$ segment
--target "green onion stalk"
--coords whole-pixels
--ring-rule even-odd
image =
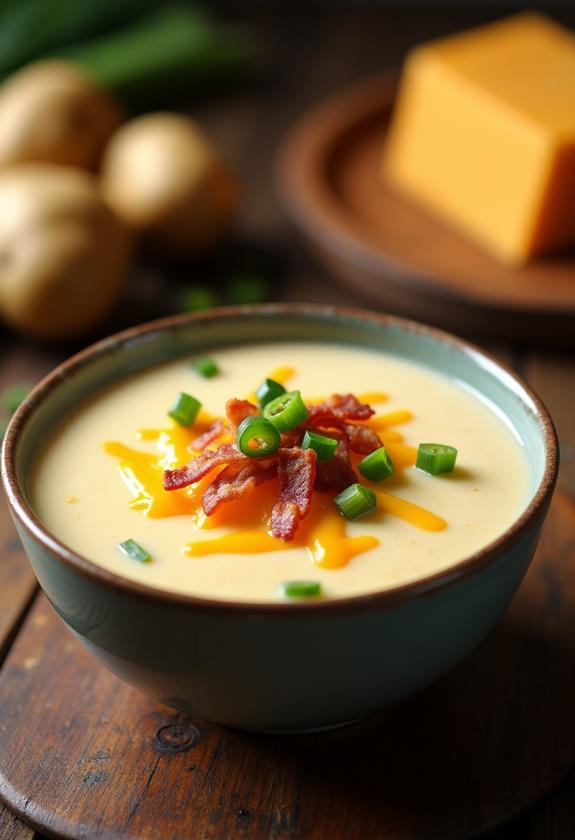
[[[57,50],[53,55],[78,63],[102,87],[111,91],[135,108],[146,108],[159,101],[163,103],[193,91],[210,89],[225,83],[236,82],[246,76],[251,52],[251,48],[244,32],[236,28],[217,25],[198,9],[186,5],[171,4],[159,8],[130,25],[79,44]]]

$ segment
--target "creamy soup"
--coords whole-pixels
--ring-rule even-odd
[[[349,596],[381,590],[439,572],[481,548],[503,533],[528,503],[528,474],[520,440],[508,423],[466,386],[415,364],[372,350],[325,344],[279,343],[218,349],[209,352],[220,372],[204,379],[190,364],[194,359],[179,359],[135,374],[95,395],[57,428],[41,452],[32,481],[33,505],[50,531],[71,548],[112,572],[154,587],[211,598],[251,601],[276,601],[281,582],[297,580],[319,581],[323,598]],[[231,397],[255,400],[254,389],[268,376],[291,390],[297,389],[311,406],[333,394],[352,393],[376,412],[361,423],[376,432],[395,466],[394,475],[372,483],[357,473],[357,480],[375,492],[377,508],[356,521],[346,521],[333,502],[334,493],[314,491],[310,513],[302,520],[293,539],[285,542],[270,535],[268,519],[279,492],[277,479],[268,480],[241,498],[221,505],[213,516],[204,515],[201,497],[218,471],[181,490],[163,490],[163,470],[183,465],[198,454],[192,444],[218,417],[225,417],[225,403]],[[458,448],[454,471],[434,476],[415,468],[418,444],[432,441]],[[194,424],[185,428],[167,414],[178,392],[192,394],[203,406]],[[144,563],[122,553],[117,545],[130,538],[145,549],[152,560]],[[220,437],[209,443],[208,452],[235,437],[224,427]],[[355,468],[363,455],[351,455]]]

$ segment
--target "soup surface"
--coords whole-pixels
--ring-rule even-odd
[[[480,549],[501,534],[523,510],[529,499],[527,467],[516,432],[491,408],[463,385],[415,364],[372,350],[328,344],[279,343],[210,350],[220,372],[212,378],[203,378],[191,366],[194,357],[179,359],[138,373],[96,394],[55,430],[40,452],[31,484],[33,505],[50,531],[71,548],[108,570],[151,586],[194,595],[228,600],[275,601],[281,581],[319,580],[323,597],[344,597],[385,589],[440,571]],[[282,381],[288,390],[298,389],[311,404],[331,395],[352,393],[376,411],[366,424],[378,434],[396,467],[395,474],[377,483],[356,479],[376,491],[377,509],[356,521],[346,521],[333,504],[334,493],[314,492],[311,512],[290,542],[271,537],[265,523],[279,492],[277,478],[264,483],[244,498],[222,505],[213,517],[202,513],[201,496],[213,474],[185,489],[168,492],[162,488],[163,469],[181,466],[198,453],[189,446],[215,417],[222,417],[229,397],[249,398],[266,376]],[[424,441],[448,444],[459,450],[454,472],[433,476],[415,468],[417,446]],[[192,394],[203,404],[197,420],[190,428],[181,427],[166,414],[180,391]],[[152,562],[141,563],[121,553],[117,544],[131,538],[148,551]]]

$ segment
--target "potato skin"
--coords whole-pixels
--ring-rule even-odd
[[[167,251],[184,254],[198,252],[209,248],[229,230],[238,204],[238,188],[236,179],[198,125],[190,118],[177,114],[161,112],[142,116],[125,123],[112,137],[103,156],[101,172],[103,193],[120,218],[135,231],[145,235],[150,242]]]
[[[80,67],[65,61],[48,60],[30,64],[14,74],[0,86],[0,168],[23,162],[43,162],[93,169],[98,161],[105,142],[123,119],[121,109],[112,96],[96,87]]]
[[[124,277],[130,261],[131,237],[99,195],[95,180],[86,172],[43,164],[27,164],[0,172],[0,312],[9,323],[28,336],[42,340],[61,340],[81,336],[102,321],[114,307],[122,291]]]

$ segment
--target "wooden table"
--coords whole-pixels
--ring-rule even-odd
[[[467,16],[426,16],[362,10],[349,15],[324,13],[299,17],[281,13],[252,15],[248,22],[253,25],[264,71],[255,84],[218,102],[201,103],[189,111],[200,116],[244,178],[245,196],[236,245],[213,263],[184,267],[142,261],[131,279],[129,293],[121,312],[102,332],[110,332],[126,324],[176,310],[177,291],[187,282],[209,282],[206,272],[230,272],[231,262],[260,271],[262,266],[275,277],[273,298],[362,305],[361,299],[336,287],[292,240],[273,193],[273,154],[283,133],[302,110],[353,79],[359,79],[386,66],[398,64],[406,48],[420,39],[460,28],[473,21]],[[555,419],[561,441],[562,455],[560,486],[575,498],[575,359],[572,355],[536,349],[536,335],[531,346],[502,345],[489,348],[519,371],[540,393]],[[0,503],[0,667],[37,593],[35,581],[22,555],[2,499]],[[490,839],[513,838],[524,840],[558,840],[575,836],[575,772],[542,802],[508,826],[491,834]],[[4,331],[0,335],[0,384],[38,378],[76,347],[53,349],[28,343]],[[19,822],[0,806],[0,839],[5,840],[40,840],[40,835]]]

